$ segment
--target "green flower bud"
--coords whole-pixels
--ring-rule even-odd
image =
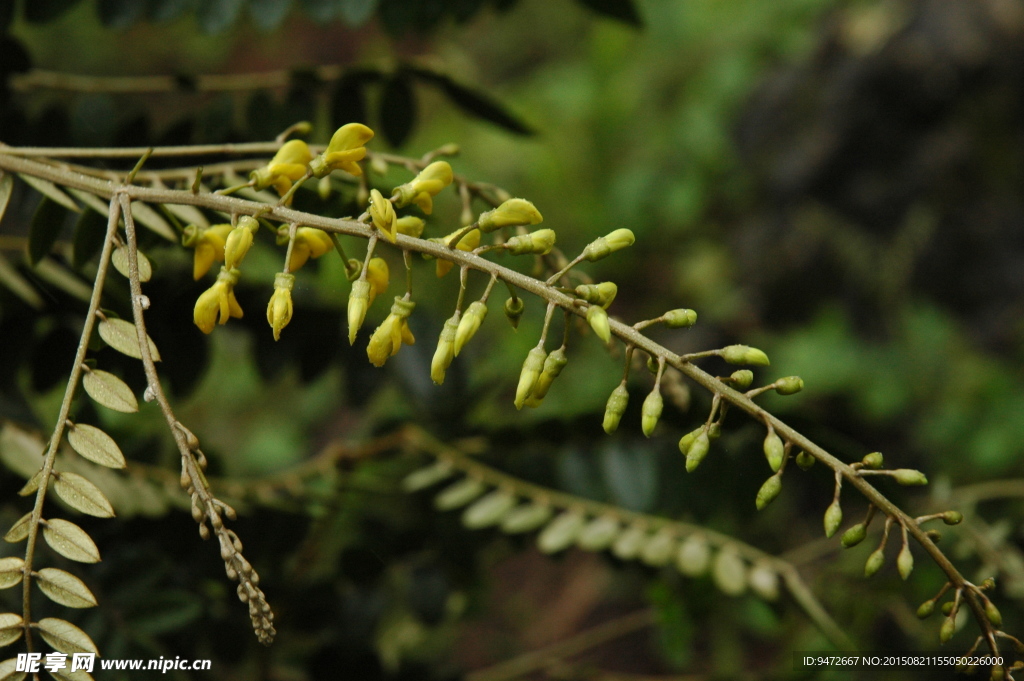
[[[941,607],[942,614],[948,617],[952,614],[954,605],[954,601],[948,601]]]
[[[917,617],[921,619],[926,619],[934,612],[935,606],[935,600],[929,600],[922,603],[919,607],[916,612]]]
[[[656,375],[658,371],[659,365],[658,361],[652,356],[648,356],[645,365],[647,369],[652,375]]]
[[[881,452],[873,452],[863,456],[862,463],[866,468],[878,470],[884,465],[884,458]]]
[[[611,332],[607,313],[603,308],[597,305],[590,305],[587,311],[586,317],[588,322],[595,333],[603,342],[607,343],[610,339]]]
[[[865,576],[869,578],[878,572],[884,563],[884,554],[883,549],[879,548],[870,554],[865,564],[865,568],[864,572]]]
[[[486,316],[488,309],[484,303],[480,301],[476,301],[471,304],[459,323],[457,329],[454,341],[454,355],[458,356],[465,344],[470,341],[480,327]]]
[[[704,427],[702,426],[686,434],[679,441],[678,445],[680,453],[686,456],[688,453],[690,448],[697,437],[704,431]]]
[[[781,395],[791,395],[801,391],[804,386],[803,380],[797,376],[790,376],[779,379],[775,382],[775,391]]]
[[[716,441],[721,435],[721,424],[717,421],[710,424],[708,428],[708,432],[709,440],[712,442]]]
[[[939,635],[940,643],[944,644],[951,639],[955,632],[955,620],[951,617],[947,617],[941,626]]]
[[[656,387],[646,398],[642,406],[642,431],[646,437],[650,437],[658,422],[662,413],[663,407],[663,398]]]
[[[444,382],[446,370],[450,365],[454,356],[454,344],[458,322],[458,312],[444,323],[432,361],[430,375],[435,384],[440,385]]]
[[[708,453],[710,443],[708,433],[702,429],[700,434],[696,437],[686,453],[686,466],[687,472],[691,472],[699,466]]]
[[[762,510],[778,496],[782,489],[781,476],[776,474],[768,478],[763,484],[756,496],[756,506],[757,510]]]
[[[545,255],[550,252],[556,241],[556,233],[550,229],[541,229],[532,233],[510,237],[505,244],[505,249],[513,255]]]
[[[761,350],[744,345],[732,345],[726,347],[721,350],[721,356],[727,363],[734,364],[760,366],[768,366],[770,363],[766,354]]]
[[[942,518],[943,522],[947,525],[956,525],[962,522],[963,516],[960,512],[956,511],[948,511],[942,514]]]
[[[1001,614],[995,605],[991,601],[986,598],[984,608],[986,616],[992,626],[998,629],[1002,624],[1002,619]]]
[[[635,237],[632,231],[628,229],[623,228],[615,230],[606,236],[600,237],[592,242],[584,249],[583,258],[591,262],[599,260],[609,255],[614,252],[632,245],[635,241]]]
[[[903,580],[907,580],[912,572],[914,565],[913,557],[908,544],[905,543],[898,555],[897,560],[897,566],[898,572]]]
[[[676,548],[676,534],[669,526],[657,531],[650,539],[645,542],[640,554],[641,561],[652,567],[660,567],[666,565],[671,559]]]
[[[601,307],[607,309],[617,295],[617,285],[612,282],[604,282],[594,285],[580,285],[575,288],[576,295],[587,302]]]
[[[831,538],[838,529],[842,522],[843,516],[842,510],[838,498],[830,504],[824,515],[824,530],[827,537]]]
[[[942,537],[940,532],[936,530],[932,529],[926,531],[925,534],[933,543],[939,543]]]
[[[544,219],[532,202],[518,198],[512,198],[505,201],[496,208],[482,213],[477,221],[481,232],[488,233],[504,227],[517,226],[526,226],[538,224]]]
[[[857,523],[844,532],[841,538],[841,542],[844,547],[849,548],[855,546],[864,540],[866,536],[866,525],[863,523]]]
[[[813,456],[804,451],[800,451],[795,457],[795,461],[798,467],[805,471],[809,470],[815,464],[816,460]]]
[[[737,389],[743,390],[749,387],[753,380],[754,376],[752,370],[737,370],[730,375],[730,379]]]
[[[504,519],[501,526],[502,531],[509,534],[518,534],[532,531],[548,522],[552,514],[552,508],[546,504],[528,503],[520,506],[511,511]]]
[[[1005,678],[1005,668],[1001,665],[996,664],[992,666],[990,673],[990,681],[1003,681]]]
[[[462,524],[469,529],[480,529],[500,523],[516,505],[516,497],[512,494],[505,490],[496,490],[467,507],[462,516]]]
[[[784,445],[780,437],[771,429],[765,439],[763,445],[763,450],[772,471],[777,472],[780,468],[784,459],[785,451]]]
[[[606,549],[614,542],[620,531],[620,524],[615,516],[607,515],[595,519],[590,522],[581,530],[577,540],[577,545],[582,549],[589,551],[601,551]]]
[[[698,532],[689,536],[679,547],[676,558],[677,568],[685,575],[692,577],[698,577],[706,572],[711,562],[711,550],[704,536]]]
[[[920,486],[927,485],[928,481],[926,477],[921,471],[910,469],[897,469],[892,472],[892,477],[896,480],[898,484],[906,486]]]
[[[538,549],[543,553],[551,554],[565,549],[574,544],[587,519],[582,513],[575,511],[566,511],[557,517],[538,535],[537,542]]]
[[[697,318],[697,314],[694,310],[681,308],[671,310],[662,315],[662,320],[666,327],[671,328],[687,328],[693,326],[696,322]]]
[[[526,402],[527,406],[535,407],[539,405],[546,395],[553,381],[561,372],[567,364],[567,357],[562,346],[549,354],[545,360],[543,369],[534,386]]]
[[[524,362],[517,387],[516,395],[514,403],[517,409],[521,409],[527,397],[528,397],[542,370],[547,354],[542,347],[539,346],[532,348]]]
[[[607,434],[613,433],[617,428],[627,406],[629,396],[624,382],[615,388],[607,400],[603,423],[603,428]]]
[[[352,287],[348,301],[347,312],[349,337],[350,345],[353,345],[357,334],[364,321],[369,304],[370,282],[365,280],[354,281]]]
[[[506,301],[503,308],[506,316],[514,329],[517,329],[525,308],[522,298],[517,297],[515,298],[510,297]]]

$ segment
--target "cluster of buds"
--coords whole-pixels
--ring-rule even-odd
[[[233,292],[240,275],[239,266],[251,247],[254,233],[259,229],[259,222],[250,216],[241,216],[236,226],[220,225],[201,230],[192,225],[186,228],[185,236],[196,248],[194,272],[198,272],[201,258],[206,267],[199,274],[200,278],[209,268],[208,258],[221,259],[225,262],[214,284],[200,295],[194,307],[194,323],[205,333],[210,334],[217,323],[224,324],[232,317],[241,318],[244,314]]]
[[[410,345],[415,344],[415,339],[408,326],[408,318],[415,307],[415,303],[407,299],[396,297],[390,313],[383,323],[374,331],[367,347],[367,354],[370,361],[374,366],[381,367],[388,359],[396,354],[403,344]]]

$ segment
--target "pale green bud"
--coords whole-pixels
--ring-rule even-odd
[[[956,525],[962,522],[963,518],[962,512],[954,511],[948,511],[942,514],[942,518],[943,522],[947,525]]]
[[[603,427],[606,433],[610,434],[616,430],[623,415],[627,407],[629,395],[624,382],[613,390],[606,403],[606,409],[604,414]]]
[[[951,639],[955,632],[955,619],[951,617],[947,617],[941,626],[939,635],[940,643],[944,644]]]
[[[795,461],[798,467],[805,471],[810,469],[815,464],[816,460],[813,456],[804,451],[800,451],[795,457]]]
[[[454,358],[454,344],[458,322],[458,312],[444,323],[435,352],[432,359],[430,375],[435,384],[440,385],[444,382],[446,371]]]
[[[646,398],[642,406],[642,430],[645,436],[650,437],[654,430],[663,411],[663,398],[656,387]]]
[[[824,515],[824,530],[827,537],[832,537],[838,529],[842,522],[843,514],[838,498],[830,504]]]
[[[920,471],[912,469],[897,469],[892,472],[892,477],[896,480],[898,484],[906,486],[920,486],[927,485],[928,481],[925,475]]]
[[[593,262],[608,256],[612,253],[632,245],[635,241],[635,237],[632,231],[628,229],[623,228],[615,230],[606,236],[600,237],[589,244],[584,250],[583,255],[584,259]]]
[[[502,521],[501,530],[509,534],[516,534],[530,532],[547,523],[553,512],[549,505],[534,503],[528,503],[520,506],[511,511]]]
[[[930,529],[925,532],[925,536],[927,536],[932,542],[938,544],[941,540],[942,536],[940,532],[934,529]]]
[[[898,555],[897,560],[897,569],[899,574],[903,580],[908,579],[914,567],[914,560],[909,545],[905,543]]]
[[[519,235],[509,238],[505,244],[505,248],[513,255],[545,255],[550,252],[556,242],[556,233],[550,229],[541,229],[529,234]]]
[[[730,375],[730,378],[733,384],[739,389],[747,389],[751,384],[754,377],[753,372],[749,370],[737,370]]]
[[[847,548],[853,547],[863,541],[866,537],[866,527],[864,523],[859,523],[852,526],[847,530],[844,533],[841,538],[842,545]]]
[[[702,430],[702,432],[696,437],[686,453],[686,466],[687,472],[691,472],[696,469],[707,455],[709,451],[710,440],[706,430]]]
[[[607,343],[610,339],[611,332],[607,313],[603,308],[597,305],[590,305],[587,311],[586,317],[588,322],[595,333],[603,342]]]
[[[549,354],[545,360],[543,369],[534,386],[526,403],[527,406],[539,406],[540,402],[544,399],[553,381],[561,372],[567,364],[567,358],[564,348],[560,347]]]
[[[870,578],[880,570],[884,563],[884,554],[883,549],[879,548],[870,554],[867,560],[866,560],[864,573],[866,577]]]
[[[704,431],[704,427],[702,426],[686,434],[679,441],[678,445],[680,453],[686,456],[688,453],[690,448],[697,437]]]
[[[880,469],[884,463],[884,458],[881,452],[873,452],[863,456],[862,462],[865,467],[871,469]]]
[[[543,368],[547,353],[541,347],[537,346],[532,349],[524,361],[521,372],[514,402],[517,409],[521,409],[526,399],[529,395]]]
[[[370,282],[365,280],[360,280],[353,282],[352,287],[348,301],[347,312],[349,337],[350,345],[354,344],[356,336],[364,321],[369,304]]]
[[[917,617],[921,619],[926,619],[934,612],[935,606],[935,600],[929,600],[922,603],[919,607],[916,612]]]
[[[947,616],[947,617],[951,615],[953,611],[954,603],[953,601],[949,601],[944,603],[941,609],[943,615]]]
[[[773,472],[777,472],[780,468],[783,462],[785,452],[784,445],[780,437],[771,429],[765,439],[763,445],[763,450],[767,460]]]
[[[804,386],[803,380],[797,376],[790,376],[779,379],[775,382],[775,391],[781,395],[791,395],[801,391]]]
[[[488,309],[484,303],[480,301],[475,301],[469,307],[465,314],[459,322],[454,341],[454,355],[458,356],[465,344],[470,341],[479,329],[487,314]]]
[[[991,601],[986,598],[984,608],[986,616],[992,626],[998,629],[1002,624],[1002,619],[1001,614],[995,605]]]
[[[697,317],[697,313],[691,309],[680,308],[671,310],[662,315],[663,323],[669,328],[687,328],[692,326],[696,323]]]
[[[504,227],[517,226],[526,226],[538,224],[544,219],[532,202],[518,198],[512,198],[505,201],[496,208],[482,213],[478,220],[478,226],[482,232],[488,233]]]
[[[757,494],[755,503],[757,510],[762,510],[776,498],[780,494],[782,487],[781,476],[777,475],[773,475],[764,482]]]
[[[721,350],[721,355],[725,361],[731,364],[762,366],[768,366],[770,363],[766,354],[759,349],[744,345],[732,345],[726,347]]]
[[[575,288],[575,292],[577,296],[589,303],[600,306],[606,309],[613,301],[617,294],[617,285],[612,282],[604,282],[594,285],[580,285]]]
[[[512,325],[514,329],[517,329],[525,308],[522,298],[518,297],[514,298],[510,297],[506,301],[504,305],[504,312],[509,321]]]

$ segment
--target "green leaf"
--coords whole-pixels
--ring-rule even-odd
[[[57,651],[69,654],[80,653],[90,653],[99,654],[98,648],[86,633],[71,623],[57,618],[44,618],[36,624],[42,638]]]
[[[40,202],[32,218],[29,236],[28,253],[30,264],[35,265],[48,255],[60,234],[66,214],[65,209],[45,196]]]
[[[24,560],[19,557],[7,557],[0,559],[0,589],[6,589],[22,582],[23,576]]]
[[[0,284],[9,290],[31,307],[41,309],[44,305],[44,301],[36,289],[0,254]]]
[[[9,203],[13,187],[13,176],[6,173],[0,173],[0,220],[1,222]]]
[[[111,437],[99,428],[86,424],[71,424],[68,429],[67,438],[72,447],[83,457],[97,464],[111,468],[120,469],[126,467],[125,457],[116,443]]]
[[[549,505],[540,503],[528,503],[520,506],[510,512],[504,519],[501,526],[502,531],[509,534],[518,534],[532,531],[548,522],[554,512]]]
[[[34,189],[47,198],[56,203],[73,212],[80,212],[81,208],[65,192],[49,181],[39,178],[24,174],[19,174],[19,177]]]
[[[79,216],[74,227],[72,264],[76,268],[80,268],[100,252],[106,234],[107,224],[107,217],[91,209],[85,209]]]
[[[84,583],[77,577],[65,571],[54,568],[43,568],[36,574],[36,583],[46,596],[55,602],[71,608],[85,608],[97,606],[96,598]]]
[[[376,9],[378,4],[378,0],[341,0],[341,6],[340,10],[343,21],[348,25],[352,27],[359,27],[366,23],[370,18]]]
[[[577,545],[582,549],[589,551],[601,551],[610,547],[620,533],[621,528],[618,519],[612,515],[605,515],[591,521],[581,530],[577,539]]]
[[[22,681],[27,677],[27,673],[22,671],[17,671],[18,659],[12,658],[0,662],[0,681]]]
[[[500,523],[516,505],[517,501],[515,495],[504,489],[499,489],[485,496],[466,508],[462,517],[463,524],[470,529],[478,529],[495,525]]]
[[[149,205],[139,202],[132,202],[131,207],[131,212],[134,220],[164,238],[172,242],[177,242],[177,234],[167,221],[156,211]]]
[[[105,27],[113,29],[125,29],[137,23],[144,15],[146,8],[146,3],[138,0],[98,0],[97,11],[100,21]]]
[[[639,28],[643,25],[641,18],[633,0],[577,0],[583,5],[595,12],[605,16]]]
[[[47,521],[43,528],[43,536],[49,546],[55,551],[66,558],[85,563],[95,563],[100,561],[100,554],[97,546],[88,534],[77,525],[67,520],[56,518]]]
[[[585,514],[575,511],[566,511],[557,517],[538,535],[537,542],[538,549],[543,553],[554,553],[565,549],[574,544],[586,522]]]
[[[494,124],[513,133],[523,135],[534,135],[534,130],[509,111],[495,99],[482,92],[474,90],[444,77],[441,83],[442,89],[450,100],[463,111],[468,114]]]
[[[208,34],[217,34],[231,27],[235,22],[243,4],[242,0],[205,0],[197,7],[196,14],[201,30]]]
[[[73,672],[69,671],[71,666],[67,664],[64,668],[51,672],[47,672],[57,681],[94,681],[94,677],[82,669],[77,669]]]
[[[111,261],[115,268],[125,277],[129,279],[129,260],[128,251],[126,247],[122,245],[117,247],[111,255]],[[137,255],[139,274],[139,278],[141,282],[146,282],[150,280],[152,276],[152,267],[150,261],[141,251],[137,251]]]
[[[130,357],[141,359],[141,350],[139,345],[137,332],[134,324],[121,319],[109,318],[100,322],[98,326],[98,332],[101,338],[110,346],[116,350]],[[151,356],[154,362],[160,361],[160,356],[152,339],[147,337]]]
[[[194,206],[181,204],[162,204],[165,209],[180,219],[186,224],[195,224],[201,227],[206,227],[210,224],[208,219],[199,209]]]
[[[466,505],[484,493],[487,489],[486,485],[481,481],[471,478],[465,478],[452,484],[440,492],[434,501],[435,508],[441,511],[453,510]]]
[[[456,472],[451,464],[445,461],[437,461],[429,466],[415,471],[402,480],[402,489],[407,492],[411,493],[425,489],[434,485],[453,476]]]
[[[108,201],[104,200],[93,194],[73,187],[68,187],[67,191],[88,207],[91,208],[102,216],[105,224],[109,210],[109,205]]]
[[[408,138],[415,124],[416,118],[416,100],[410,80],[404,72],[399,72],[385,83],[380,103],[380,120],[383,133],[390,144],[395,147],[400,147]]]
[[[18,640],[21,636],[23,632],[23,620],[21,616],[13,613],[4,613],[0,615],[0,646],[6,646]]]
[[[4,540],[10,543],[16,543],[26,539],[29,533],[30,524],[32,513],[28,512],[17,521],[16,521],[4,536]]]
[[[88,302],[91,296],[92,288],[62,264],[52,258],[43,258],[36,266],[34,272],[39,278],[84,302]]]
[[[85,374],[82,380],[83,387],[93,400],[106,407],[124,413],[133,413],[138,411],[138,402],[130,387],[115,375],[105,371],[94,369]]]
[[[54,490],[58,497],[73,508],[83,513],[97,517],[109,518],[115,515],[114,511],[108,499],[95,485],[81,475],[68,472],[55,473]]]
[[[18,496],[28,496],[34,494],[38,491],[39,485],[44,471],[39,470],[27,480],[25,484],[18,492]]]
[[[249,10],[252,21],[260,30],[268,32],[272,31],[278,27],[288,14],[292,4],[292,0],[249,0]]]

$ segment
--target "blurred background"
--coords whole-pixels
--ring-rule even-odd
[[[932,482],[925,490],[878,485],[912,514],[961,509],[968,521],[943,531],[942,546],[970,580],[993,576],[1007,632],[1020,632],[1024,591],[1020,496],[1024,496],[1024,2],[1017,0],[735,0],[731,2],[627,0],[211,0],[8,0],[0,2],[0,141],[12,145],[134,146],[268,140],[300,119],[315,123],[309,141],[324,143],[339,124],[358,119],[378,131],[370,148],[417,157],[452,141],[459,145],[454,170],[534,201],[568,255],[616,227],[633,229],[637,243],[587,271],[620,287],[609,313],[630,323],[685,306],[701,315],[693,330],[652,333],[676,353],[746,343],[766,350],[773,365],[756,372],[758,384],[798,373],[808,387],[795,397],[764,396],[762,404],[847,462],[879,449],[892,467],[920,468]],[[945,580],[922,552],[906,584],[890,565],[868,582],[862,576],[869,543],[847,551],[821,537],[822,515],[833,493],[828,471],[792,472],[778,501],[759,514],[752,503],[764,477],[761,427],[734,413],[703,467],[686,475],[676,442],[706,418],[711,399],[698,388],[678,387],[653,438],[640,434],[640,404],[652,380],[634,371],[631,405],[614,437],[600,430],[605,399],[621,378],[621,359],[588,334],[570,341],[570,363],[540,409],[517,412],[511,404],[519,366],[538,336],[544,308],[532,299],[516,333],[495,310],[438,388],[428,378],[434,343],[457,295],[456,275],[436,280],[430,262],[417,270],[416,343],[379,370],[343,340],[346,283],[339,259],[326,257],[299,272],[295,318],[276,344],[261,315],[283,254],[262,234],[237,293],[247,317],[204,337],[191,323],[192,304],[209,282],[191,282],[191,253],[153,238],[150,331],[166,357],[162,367],[180,418],[202,439],[219,489],[242,511],[237,527],[277,614],[278,642],[259,647],[212,546],[202,543],[175,487],[176,453],[155,408],[125,417],[78,400],[76,420],[103,425],[135,463],[125,476],[104,481],[119,519],[88,524],[105,560],[83,576],[102,604],[71,619],[91,633],[106,657],[207,657],[223,679],[597,679],[605,681],[735,678],[856,678],[858,674],[794,670],[793,651],[832,650],[834,644],[788,596],[726,595],[711,580],[574,548],[544,557],[526,537],[462,528],[459,512],[436,512],[429,492],[403,494],[398,481],[432,458],[397,450],[392,435],[409,426],[474,450],[483,462],[528,481],[630,510],[704,525],[792,562],[842,630],[862,651],[938,651],[938,617],[920,622],[913,613]],[[19,460],[51,430],[86,309],[66,277],[88,283],[95,269],[70,216],[57,253],[66,278],[56,283],[22,257],[37,196],[19,191],[0,230],[0,256],[33,286],[29,293],[0,289],[1,516],[9,524],[26,512]],[[330,216],[358,213],[350,191],[323,203],[313,191],[298,193],[296,206]],[[449,192],[429,222],[427,236],[442,236],[458,224],[459,202]],[[103,349],[96,357],[134,386],[145,385],[137,363]],[[977,625],[969,622],[942,651],[957,654],[972,645]],[[842,496],[848,524],[861,518],[866,505],[849,490]],[[888,670],[893,678],[944,678],[935,668]],[[110,308],[127,309],[126,286],[112,284]],[[379,184],[390,187],[409,178],[395,168]],[[377,304],[367,324],[380,322],[387,307]],[[21,595],[8,589],[0,596],[14,608]],[[487,282],[470,278],[471,295]]]

